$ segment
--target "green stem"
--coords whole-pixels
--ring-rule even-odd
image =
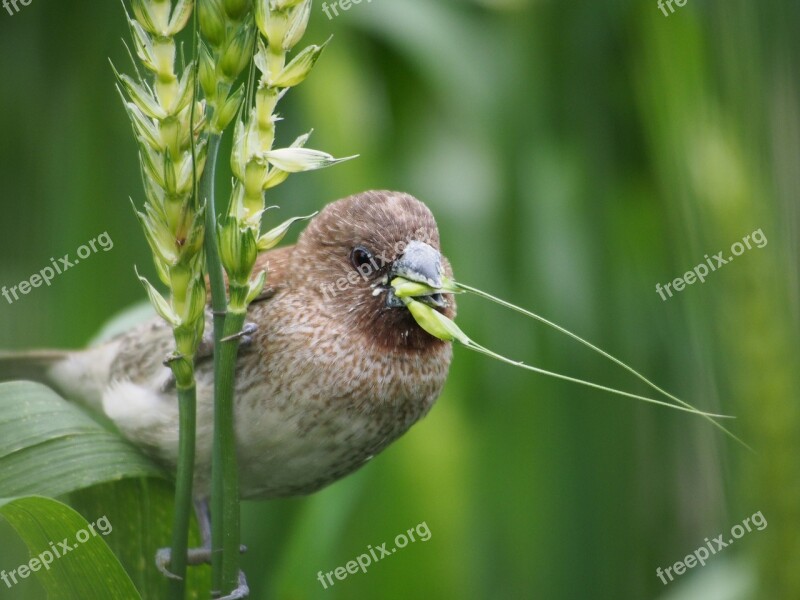
[[[215,422],[212,479],[212,522],[214,589],[227,595],[238,587],[239,572],[240,534],[239,483],[234,418],[235,375],[239,344],[238,338],[229,339],[241,332],[247,313],[230,311],[225,321],[224,336],[227,340],[218,345],[219,367],[215,381]]]
[[[211,500],[213,589],[220,591],[223,587],[223,561],[225,529],[224,466],[224,454],[222,449],[225,445],[222,439],[225,435],[219,408],[223,403],[220,383],[223,379],[225,371],[222,360],[222,350],[227,310],[227,299],[223,269],[219,253],[217,238],[217,217],[214,185],[221,135],[211,135],[209,139],[208,156],[200,187],[200,193],[206,204],[205,250],[211,291],[211,302],[213,315],[214,363],[214,390],[215,420],[212,463],[212,496]]]
[[[178,389],[178,395],[180,422],[179,437],[179,450],[176,480],[175,505],[170,571],[180,579],[170,579],[170,599],[181,600],[185,598],[186,585],[188,542],[192,508],[192,494],[195,457],[196,422],[196,387],[192,376],[192,385],[187,388]]]
[[[206,211],[205,216],[206,222],[204,244],[211,290],[211,300],[214,313],[214,325],[215,349],[219,339],[221,339],[227,302],[226,297],[224,276],[217,243],[217,218],[215,202],[215,189],[216,169],[219,151],[221,135],[211,134],[208,141],[208,153],[205,168],[200,183],[200,196],[205,202]]]

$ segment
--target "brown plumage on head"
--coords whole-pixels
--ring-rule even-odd
[[[372,338],[377,346],[388,351],[419,350],[440,345],[444,343],[423,331],[405,308],[387,306],[385,291],[393,266],[411,242],[421,242],[440,252],[440,237],[434,216],[424,204],[409,194],[389,191],[371,191],[348,197],[330,204],[316,216],[301,235],[296,245],[266,253],[259,257],[257,269],[268,269],[268,282],[262,297],[269,297],[283,286],[304,290],[316,300],[322,302],[331,314],[348,321],[353,328]],[[451,319],[456,315],[455,299],[451,295],[444,298],[443,306],[436,308]],[[452,270],[448,260],[441,255],[442,274],[452,278]],[[359,258],[368,260],[358,265]]]

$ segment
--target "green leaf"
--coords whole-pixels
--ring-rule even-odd
[[[79,407],[66,401],[44,385],[27,382],[0,383],[0,497],[7,498],[35,494],[54,497],[104,482],[141,477],[164,477],[163,472],[122,438],[106,430]]]
[[[156,569],[154,559],[157,549],[170,546],[173,518],[175,489],[172,484],[166,481],[150,479],[129,479],[123,481],[104,484],[74,493],[69,495],[69,504],[83,515],[92,518],[96,515],[106,515],[114,527],[114,535],[107,537],[106,541],[120,561],[143,597],[147,599],[168,598],[168,580]],[[211,586],[211,571],[209,566],[190,567],[187,577],[187,600],[206,600]],[[199,547],[201,543],[195,519],[193,517],[189,543],[191,547]]]
[[[131,580],[103,538],[103,534],[114,536],[113,524],[94,527],[96,535],[92,535],[89,522],[71,508],[53,499],[31,496],[10,500],[0,500],[0,513],[13,527],[28,547],[31,558],[24,568],[37,568],[33,573],[48,593],[48,597],[61,600],[133,600],[141,598]],[[7,575],[12,587],[24,586],[31,573],[20,572],[20,566],[13,569],[17,584]],[[68,553],[59,543],[66,543],[71,549]],[[96,519],[102,520],[105,515],[99,514]],[[3,588],[9,584],[4,581]]]

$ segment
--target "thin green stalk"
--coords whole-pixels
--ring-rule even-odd
[[[626,370],[653,389],[691,412],[695,412],[699,414],[713,425],[752,452],[754,452],[752,448],[729,430],[715,420],[723,415],[714,415],[697,410],[694,406],[669,393],[651,381],[633,368],[591,343],[570,331],[539,315],[501,299],[495,297],[476,288],[457,282],[452,282],[455,287],[474,294],[536,320],[570,337]]]
[[[205,169],[200,182],[200,195],[206,206],[206,222],[204,243],[209,280],[210,280],[212,309],[214,313],[214,331],[215,349],[222,336],[222,331],[227,303],[223,270],[217,243],[217,229],[216,224],[217,218],[215,202],[215,184],[217,163],[221,139],[221,135],[211,134],[208,140],[208,151]]]
[[[212,461],[212,492],[211,503],[213,587],[217,590],[222,590],[223,546],[223,539],[225,535],[224,464],[223,448],[224,444],[221,438],[224,434],[219,412],[221,383],[225,372],[221,358],[227,310],[227,300],[223,268],[220,258],[217,239],[217,215],[215,195],[215,177],[221,137],[213,133],[209,138],[206,167],[200,185],[200,193],[206,204],[205,250],[211,291],[211,302],[213,315],[214,363],[214,387],[215,421]]]
[[[238,336],[244,324],[246,313],[230,311],[225,319],[224,340],[219,347],[219,369],[215,384],[215,429],[212,478],[212,537],[214,541],[213,565],[214,569],[214,589],[226,594],[236,589],[239,581],[240,525],[238,463],[234,423],[235,370],[239,344]]]
[[[178,390],[179,413],[180,417],[179,450],[176,481],[175,506],[170,571],[180,579],[170,579],[170,597],[175,600],[184,600],[186,588],[188,541],[192,507],[192,494],[195,459],[196,424],[196,387],[193,383],[190,387]]]

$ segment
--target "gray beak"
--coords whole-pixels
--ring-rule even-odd
[[[422,283],[434,288],[441,288],[443,271],[441,254],[427,243],[414,240],[408,244],[402,256],[395,261],[390,272],[390,281],[395,277],[400,276],[417,283]],[[418,298],[418,299],[434,306],[443,307],[445,303],[441,293]],[[401,307],[405,306],[402,301],[395,297],[393,292],[390,288],[387,299],[387,306],[394,307]]]

